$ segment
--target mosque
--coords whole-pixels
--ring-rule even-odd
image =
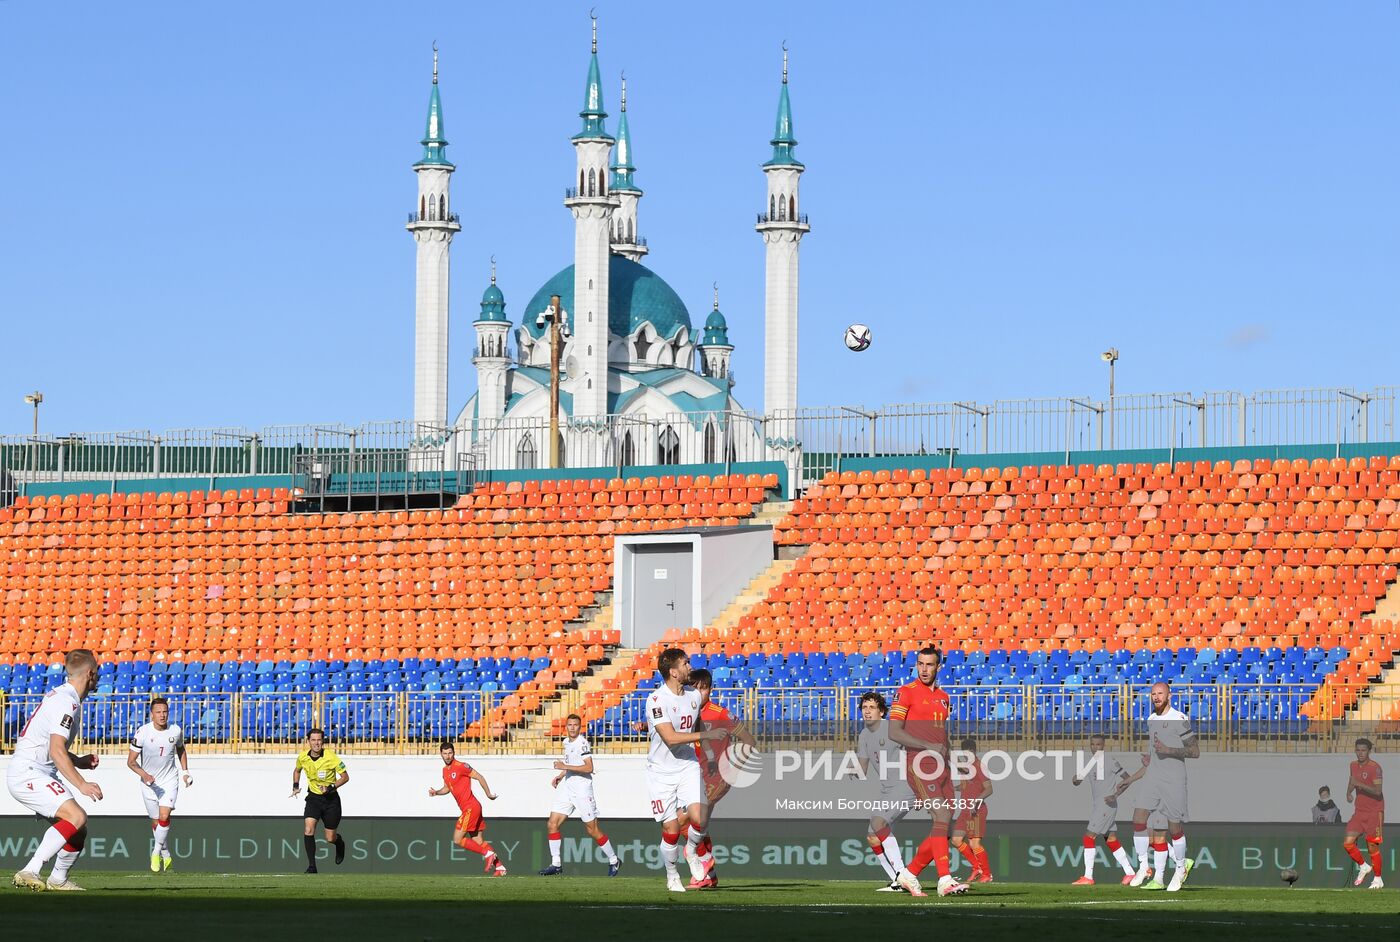
[[[608,128],[598,56],[595,18],[579,131],[571,139],[578,170],[563,199],[574,223],[574,260],[538,288],[513,320],[493,269],[474,324],[477,390],[453,416],[448,396],[449,258],[452,240],[462,227],[450,200],[454,165],[448,158],[436,52],[422,155],[415,165],[419,198],[406,226],[416,242],[414,422],[424,443],[455,441],[454,451],[472,451],[479,468],[549,467],[552,337],[558,336],[558,467],[711,462],[756,457],[783,444],[766,426],[730,418],[746,414],[734,396],[731,361],[735,353],[717,295],[699,331],[684,301],[662,277],[642,263],[649,250],[638,223],[643,190],[637,184],[624,79],[615,136]],[[771,157],[762,165],[767,193],[756,226],[766,249],[763,413],[772,417],[797,408],[798,248],[809,227],[800,203],[799,180],[805,166],[796,158],[785,52]],[[557,295],[562,315],[550,307]]]

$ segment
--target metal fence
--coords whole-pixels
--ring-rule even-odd
[[[586,729],[596,753],[640,753],[646,746],[645,690],[632,693],[603,710],[597,694],[570,689],[526,712],[519,697],[502,691],[168,693],[172,722],[180,724],[193,748],[228,753],[286,752],[298,747],[311,727],[325,728],[329,740],[362,753],[406,755],[429,752],[443,739],[458,741],[473,754],[546,754],[558,749],[554,723],[574,711],[590,718]],[[950,738],[974,737],[980,748],[1028,749],[1079,745],[1093,732],[1106,735],[1110,749],[1141,751],[1148,736],[1149,687],[1133,685],[1077,686],[949,686],[953,712],[948,724]],[[1174,703],[1191,717],[1205,752],[1329,752],[1349,750],[1356,735],[1400,742],[1400,720],[1364,721],[1355,709],[1330,718],[1316,688],[1302,685],[1219,684],[1174,686]],[[859,700],[864,687],[715,689],[714,698],[729,708],[766,748],[853,748],[860,721]],[[85,748],[122,748],[146,718],[150,693],[96,695],[84,702],[81,735]],[[9,752],[42,694],[0,695],[0,752]],[[1400,684],[1344,691],[1329,686],[1324,693],[1355,704],[1363,695],[1389,709],[1400,703]],[[892,700],[894,689],[879,691]]]
[[[1397,386],[1366,391],[1343,388],[1198,393],[1184,392],[993,401],[825,407],[771,415],[726,411],[562,420],[560,433],[563,467],[615,467],[780,460],[789,463],[804,485],[854,457],[978,454],[1063,454],[1099,450],[1318,445],[1397,441]],[[359,424],[279,425],[255,431],[238,428],[0,437],[0,491],[33,483],[88,479],[288,474],[317,457],[383,454],[389,463],[440,449],[446,471],[468,459],[476,469],[532,469],[548,465],[549,422],[541,419],[468,420],[456,428],[396,421]]]

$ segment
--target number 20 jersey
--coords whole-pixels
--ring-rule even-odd
[[[694,688],[684,687],[680,694],[674,694],[663,683],[647,698],[646,707],[649,736],[647,771],[668,773],[700,768],[694,745],[689,743],[669,747],[657,732],[658,724],[669,723],[677,733],[690,733],[695,731],[701,707],[701,696]]]

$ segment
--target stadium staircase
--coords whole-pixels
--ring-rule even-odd
[[[1375,723],[1389,732],[1395,732],[1400,726],[1400,665],[1395,664],[1397,651],[1389,651],[1387,656],[1377,653],[1382,662],[1379,681],[1365,691],[1352,712],[1353,718],[1367,724]],[[1400,581],[1392,584],[1385,597],[1377,603],[1374,619],[1387,620],[1400,625]]]

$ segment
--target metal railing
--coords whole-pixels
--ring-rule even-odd
[[[757,225],[764,225],[791,222],[803,225],[808,225],[808,215],[804,213],[793,215],[789,215],[785,213],[772,214],[764,213],[757,213]]]
[[[798,490],[850,459],[944,457],[952,464],[957,455],[1022,455],[1031,463],[1073,462],[1076,454],[1106,450],[1156,450],[1168,461],[1185,448],[1323,445],[1333,457],[1352,444],[1398,441],[1397,386],[1364,391],[1347,388],[1234,392],[1134,394],[1104,399],[1085,397],[810,408],[768,415],[731,410],[647,416],[623,415],[563,419],[564,467],[783,461],[793,469]],[[536,468],[545,463],[548,426],[546,419],[464,419],[454,428],[395,420],[351,426],[340,424],[270,426],[257,431],[235,428],[32,436],[0,437],[0,489],[23,489],[26,484],[91,479],[207,477],[222,475],[292,474],[303,456],[386,451],[406,456],[439,447],[450,461],[469,453],[477,470]]]
[[[460,224],[459,215],[455,213],[448,213],[445,215],[430,213],[426,216],[413,212],[409,212],[407,221],[410,225],[422,222],[438,222],[448,224]]]
[[[554,723],[574,711],[590,718],[586,729],[596,753],[637,753],[646,743],[645,691],[635,691],[603,709],[602,695],[570,688],[545,701],[504,691],[294,692],[256,693],[198,692],[168,693],[172,722],[179,723],[192,747],[218,752],[261,753],[292,750],[313,726],[325,729],[329,740],[362,753],[405,755],[429,752],[443,738],[460,742],[473,754],[538,754],[557,749]],[[1400,742],[1400,719],[1385,719],[1400,703],[1400,685],[1377,685],[1346,690],[1333,686],[1250,684],[1186,684],[1173,686],[1174,704],[1190,715],[1204,752],[1347,752],[1356,736],[1366,735],[1378,743]],[[1105,734],[1110,749],[1141,752],[1148,737],[1148,685],[1005,685],[948,687],[953,709],[947,728],[953,741],[972,736],[983,749],[1061,748],[1082,744],[1092,732]],[[729,708],[766,748],[852,748],[859,728],[859,698],[869,687],[716,688],[714,698]],[[94,695],[83,703],[82,741],[89,748],[121,748],[145,720],[151,692]],[[9,752],[42,693],[0,695],[0,753]],[[1352,707],[1330,715],[1337,696]],[[892,700],[895,690],[875,688]]]

